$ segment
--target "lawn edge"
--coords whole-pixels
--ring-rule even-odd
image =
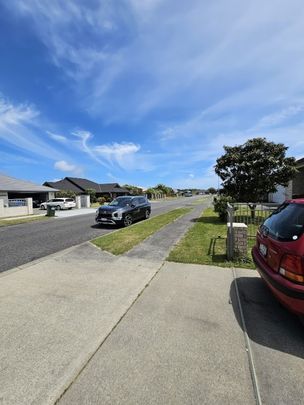
[[[249,266],[245,267],[242,267],[242,263],[241,262],[233,261],[228,261],[219,263],[215,262],[206,263],[206,262],[202,263],[185,261],[180,261],[169,259],[171,252],[184,240],[182,239],[186,239],[187,235],[191,230],[198,223],[194,223],[187,231],[179,241],[173,246],[165,260],[165,261],[173,263],[180,263],[197,265],[212,266],[230,269],[235,268],[241,268],[245,270],[256,270],[256,267],[255,267],[253,262],[247,265]],[[199,218],[203,217],[203,216],[207,209],[211,209],[214,213],[215,212],[211,205],[210,206],[202,211],[199,217]]]
[[[143,223],[145,223],[154,219],[162,215],[168,214],[169,213],[178,209],[188,209],[188,211],[174,219],[174,220],[164,225],[150,235],[149,235],[136,244],[131,248],[127,250],[122,253],[117,254],[110,252],[107,250],[103,249],[95,244],[94,245],[94,240],[104,238],[117,232],[130,228],[131,227],[125,228],[123,228],[115,230],[109,234],[102,235],[89,241],[89,243],[90,243],[98,249],[108,253],[116,257],[121,256],[126,253],[133,249],[136,245],[137,246],[144,241],[150,238],[165,227],[173,223],[189,213],[195,208],[193,207],[180,207],[169,211],[165,213],[160,214],[152,218],[150,218]],[[138,221],[138,222],[130,226],[133,227],[142,224],[143,222],[142,221]]]

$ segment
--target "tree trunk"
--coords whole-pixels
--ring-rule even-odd
[[[255,219],[255,213],[256,205],[258,204],[254,203],[251,203],[247,205],[249,206],[251,213],[251,220],[254,221]]]

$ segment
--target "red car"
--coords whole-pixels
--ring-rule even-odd
[[[304,231],[304,199],[294,199],[287,201],[278,208],[261,226],[257,233],[256,244],[252,250],[253,259],[261,276],[278,300],[291,311],[300,316],[303,320],[304,312],[304,239],[303,235]]]

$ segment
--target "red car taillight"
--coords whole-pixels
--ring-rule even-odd
[[[303,258],[300,256],[289,254],[285,254],[287,255],[284,255],[281,261],[280,270],[279,268],[279,273],[289,280],[294,281],[300,283],[304,283],[304,267]]]

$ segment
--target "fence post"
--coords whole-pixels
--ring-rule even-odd
[[[0,199],[0,217],[4,217],[5,216],[4,211],[4,202],[5,200],[1,198]]]
[[[33,213],[33,199],[31,198],[27,198],[25,199],[27,208],[27,213],[28,215],[32,215]]]
[[[228,220],[227,227],[228,225],[227,240],[227,256],[228,260],[232,260],[234,255],[234,231],[233,227],[234,217],[234,207],[229,203],[227,203],[227,216]]]
[[[81,196],[79,195],[78,194],[75,198],[76,202],[76,208],[79,209],[81,208]]]

